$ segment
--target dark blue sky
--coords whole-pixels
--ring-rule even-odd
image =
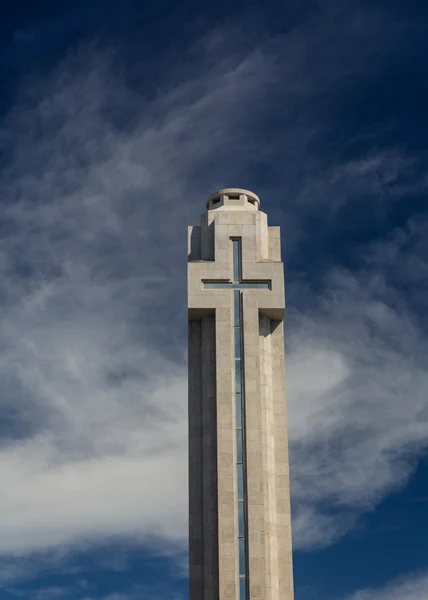
[[[428,3],[416,0],[247,2],[37,1],[5,4],[0,20],[0,208],[0,267],[2,271],[0,357],[0,600],[23,598],[39,600],[186,599],[186,377],[185,226],[197,223],[208,195],[220,187],[239,186],[258,192],[270,223],[282,227],[288,298],[287,357],[296,600],[423,600],[428,586],[428,467],[425,456],[428,434],[428,326],[425,309],[428,277],[427,129]]]

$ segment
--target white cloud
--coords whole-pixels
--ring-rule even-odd
[[[0,233],[0,268],[2,272],[0,327],[1,428],[0,432],[0,554],[22,554],[116,535],[129,535],[141,540],[156,537],[175,545],[186,538],[186,485],[185,247],[186,225],[196,221],[207,193],[248,176],[248,166],[253,156],[267,157],[274,149],[285,166],[281,184],[300,190],[284,210],[283,219],[299,228],[300,220],[315,204],[328,205],[333,186],[338,205],[343,191],[351,202],[353,189],[377,189],[373,171],[383,168],[388,182],[396,181],[392,171],[413,165],[412,159],[381,154],[332,169],[327,178],[305,147],[315,125],[305,113],[301,121],[294,119],[302,99],[316,101],[316,88],[308,62],[308,32],[295,31],[285,43],[288,59],[285,71],[264,51],[235,52],[224,34],[225,54],[204,70],[204,52],[211,49],[212,39],[201,43],[201,63],[193,75],[185,71],[175,88],[166,84],[154,100],[127,89],[104,56],[81,53],[60,66],[49,82],[32,89],[2,125],[1,138],[10,152],[1,180],[2,226]],[[406,457],[417,454],[426,439],[424,340],[405,304],[378,274],[387,262],[385,245],[374,249],[366,271],[354,275],[332,270],[324,282],[325,291],[315,294],[304,285],[290,287],[288,370],[290,431],[293,453],[293,492],[297,501],[294,525],[296,548],[328,543],[350,527],[357,516],[406,479],[411,469]],[[281,97],[286,133],[260,146],[256,121],[271,110],[278,85],[287,89]],[[290,168],[307,161],[313,177],[308,186]],[[326,67],[317,74],[322,89],[334,82],[334,72]],[[342,511],[334,518],[319,511],[320,501]],[[349,74],[353,67],[348,53],[335,71]],[[407,256],[393,240],[387,250],[404,261]],[[300,300],[312,310],[304,313]]]
[[[358,273],[332,270],[324,282],[323,293],[311,296],[312,290],[290,284],[289,296],[292,306],[288,316],[288,384],[293,492],[295,510],[294,535],[297,545],[312,547],[318,541],[321,545],[347,530],[361,513],[372,507],[388,493],[405,483],[414,468],[415,457],[425,449],[428,432],[427,365],[428,343],[419,315],[412,303],[427,266],[424,257],[425,223],[392,234],[391,239],[364,252],[371,258]],[[388,271],[391,264],[385,254],[386,247],[395,267],[394,281],[402,281],[408,262],[414,262],[413,284],[409,283],[405,293],[388,282]],[[326,515],[315,509],[320,503],[328,507]],[[300,313],[299,300],[312,307]],[[408,240],[417,238],[408,257]]]
[[[405,578],[396,580],[382,587],[361,590],[347,597],[346,600],[425,600],[427,596],[428,582],[428,574],[418,574],[420,575],[409,576]]]
[[[186,225],[202,211],[205,196],[212,188],[203,165],[217,146],[233,136],[233,127],[246,121],[239,108],[241,95],[257,97],[257,86],[269,79],[269,66],[258,51],[248,55],[231,54],[202,78],[188,76],[176,90],[164,88],[162,97],[135,110],[132,133],[108,121],[103,112],[118,107],[125,112],[132,95],[111,71],[104,56],[95,55],[87,66],[83,55],[69,58],[40,92],[38,105],[30,110],[19,106],[3,124],[2,139],[11,145],[10,163],[3,172],[0,187],[3,200],[0,258],[3,282],[0,321],[0,376],[2,380],[0,438],[0,552],[18,554],[114,535],[129,535],[142,540],[154,537],[174,543],[185,540],[187,532],[187,467],[186,460],[187,378],[185,338],[185,273]],[[205,175],[188,177],[189,170],[199,170]]]

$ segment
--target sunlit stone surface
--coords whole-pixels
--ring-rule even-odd
[[[286,416],[283,319],[285,306],[283,265],[281,260],[279,227],[268,227],[267,215],[259,210],[260,199],[251,192],[240,189],[224,189],[210,196],[199,226],[189,227],[188,264],[189,348],[189,432],[190,600],[293,600],[288,446]]]

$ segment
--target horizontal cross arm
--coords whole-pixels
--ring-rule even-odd
[[[271,283],[270,279],[265,281],[260,281],[250,282],[252,281],[244,282],[236,282],[236,283],[216,281],[207,281],[203,282],[205,289],[271,289]]]

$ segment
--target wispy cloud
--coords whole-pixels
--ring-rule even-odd
[[[313,546],[318,536],[321,544],[348,529],[360,513],[373,506],[390,491],[403,484],[413,470],[416,456],[425,449],[428,430],[427,372],[428,342],[419,320],[425,316],[416,310],[413,301],[419,293],[426,271],[426,223],[412,224],[407,228],[393,233],[390,239],[361,250],[367,257],[363,267],[355,273],[333,269],[324,282],[323,293],[311,295],[312,289],[289,285],[293,306],[289,313],[289,360],[290,434],[293,462],[293,491],[295,502],[295,537],[298,544]],[[311,306],[305,311],[299,312],[300,297]],[[412,278],[405,277],[409,261],[413,263]],[[315,508],[320,504],[327,508],[324,514]],[[394,266],[394,282],[389,276],[389,269]]]
[[[186,225],[196,221],[207,193],[224,185],[252,183],[251,168],[277,154],[275,190],[267,184],[258,191],[268,200],[282,188],[290,197],[276,213],[290,233],[289,251],[299,251],[307,217],[317,207],[335,206],[327,215],[339,227],[339,206],[361,198],[360,190],[379,190],[379,171],[383,185],[393,185],[414,168],[414,159],[395,149],[370,152],[351,160],[335,159],[328,170],[319,141],[331,125],[314,104],[327,88],[364,68],[350,58],[358,40],[355,23],[334,71],[326,56],[340,40],[327,48],[322,43],[334,30],[336,16],[330,15],[322,37],[313,22],[264,48],[234,48],[226,35],[218,34],[199,42],[199,63],[180,73],[179,81],[164,82],[161,90],[132,91],[117,73],[120,58],[85,49],[69,57],[46,82],[33,82],[2,125],[0,135],[5,149],[1,183],[0,267],[2,272],[0,331],[1,422],[0,427],[0,553],[20,554],[120,535],[181,545],[186,539],[186,467],[185,248]],[[364,267],[354,274],[327,264],[321,290],[313,291],[303,272],[301,284],[290,285],[288,356],[290,434],[293,460],[294,530],[296,548],[328,543],[350,527],[357,516],[406,479],[426,437],[425,374],[426,341],[414,322],[416,308],[381,273],[397,260],[427,268],[422,254],[423,228],[414,223],[386,242],[361,248],[367,255]],[[362,20],[358,24],[378,50],[379,20]],[[274,108],[282,118],[283,130],[272,135],[264,133]],[[412,226],[420,242],[409,252],[406,248]],[[315,69],[310,59],[319,48],[324,67]],[[321,504],[341,513],[335,517],[319,508]]]
[[[0,552],[19,553],[115,534],[179,541],[186,539],[186,421],[187,371],[185,363],[185,227],[201,210],[212,173],[206,173],[206,162],[221,142],[227,143],[233,129],[247,120],[239,109],[242,96],[257,96],[257,87],[269,79],[269,66],[259,51],[243,55],[230,55],[208,75],[194,79],[189,74],[178,89],[165,89],[159,98],[136,109],[131,92],[126,92],[103,55],[94,56],[89,66],[83,64],[83,53],[68,59],[37,94],[38,104],[27,109],[23,101],[3,125],[2,138],[9,150],[9,162],[3,170],[1,186],[3,224],[0,251],[3,284],[0,329],[0,371],[3,384],[0,463],[1,495]],[[115,108],[123,110],[128,102],[134,119],[131,133]]]
[[[427,596],[428,582],[428,575],[423,574],[417,574],[393,581],[385,586],[376,588],[361,590],[347,597],[346,600],[425,600]]]

